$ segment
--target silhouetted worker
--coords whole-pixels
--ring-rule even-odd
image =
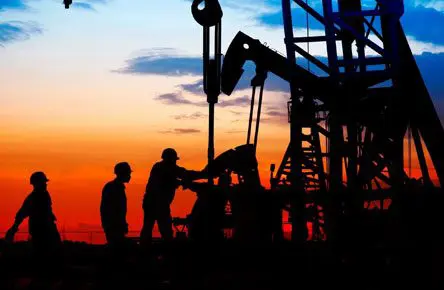
[[[46,255],[50,251],[55,250],[61,245],[61,239],[56,224],[55,225],[56,218],[52,210],[52,203],[50,195],[47,189],[47,182],[49,181],[44,173],[39,171],[32,174],[30,178],[30,183],[33,187],[33,191],[28,195],[23,204],[16,215],[14,224],[12,226],[7,232],[5,239],[10,242],[14,241],[14,237],[24,219],[29,218],[29,232],[31,236],[32,245],[37,255],[38,254]]]
[[[5,238],[6,242],[13,242],[15,235],[24,219],[28,218],[29,233],[31,236],[31,242],[33,253],[33,278],[30,285],[30,289],[48,289],[52,279],[60,274],[63,268],[61,250],[61,239],[56,224],[56,218],[52,210],[52,203],[50,195],[47,189],[47,185],[48,179],[44,173],[39,171],[32,174],[30,178],[30,182],[33,186],[33,190],[26,198],[16,215],[14,224],[7,232]]]
[[[126,242],[126,235],[128,232],[128,225],[126,220],[127,208],[127,201],[124,183],[128,183],[130,180],[132,171],[130,165],[126,162],[120,162],[114,166],[114,171],[116,178],[105,185],[102,191],[102,196],[100,208],[102,226],[105,234],[108,245],[114,250],[118,249],[122,250]]]
[[[144,223],[141,232],[141,242],[145,245],[149,245],[152,240],[152,231],[156,220],[162,237],[166,241],[171,241],[173,237],[172,220],[170,209],[170,205],[174,198],[176,189],[181,185],[181,179],[185,178],[191,180],[199,178],[200,172],[188,170],[176,164],[179,159],[176,151],[171,148],[164,149],[161,156],[162,161],[155,163],[151,170],[143,201],[144,219]]]

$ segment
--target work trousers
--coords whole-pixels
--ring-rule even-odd
[[[154,227],[155,222],[157,222],[161,236],[165,241],[171,241],[173,238],[172,220],[170,208],[168,203],[163,204],[159,203],[154,204],[149,204],[144,207],[144,220],[143,227],[141,233],[141,242],[145,244],[150,244],[152,240],[152,231]]]

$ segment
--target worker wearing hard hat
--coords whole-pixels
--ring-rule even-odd
[[[15,217],[15,221],[11,228],[6,233],[5,240],[9,242],[13,241],[15,235],[24,219],[29,218],[29,230],[32,240],[33,248],[37,254],[47,255],[49,250],[55,250],[61,243],[61,239],[55,223],[56,218],[52,210],[52,203],[50,195],[47,189],[47,183],[49,180],[44,172],[39,171],[33,173],[30,178],[30,183],[33,187],[33,191],[27,196]]]
[[[102,195],[100,209],[102,227],[105,233],[106,239],[109,246],[114,249],[120,249],[125,245],[126,239],[126,235],[128,232],[128,225],[126,220],[127,208],[127,200],[124,183],[130,182],[132,170],[130,166],[127,162],[121,162],[116,164],[114,168],[115,179],[107,183],[102,190]]]
[[[156,220],[162,237],[165,241],[169,241],[173,239],[172,220],[170,206],[174,198],[176,189],[181,185],[181,179],[196,179],[201,178],[201,173],[197,171],[188,170],[177,165],[178,156],[176,151],[172,148],[166,148],[162,153],[160,162],[155,163],[151,170],[143,201],[144,218],[144,222],[141,234],[141,243],[145,245],[150,245],[152,238],[152,231]]]

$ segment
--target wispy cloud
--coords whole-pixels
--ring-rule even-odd
[[[40,28],[38,24],[31,22],[12,21],[10,22],[6,22],[0,23],[0,47],[11,42],[29,39],[33,35],[42,33],[42,29]]]
[[[181,92],[175,93],[170,93],[158,95],[155,99],[156,100],[168,105],[191,105],[201,107],[205,107],[209,104],[205,101],[194,101],[187,99],[183,96]],[[221,108],[230,107],[244,107],[250,105],[250,100],[248,96],[244,96],[226,100],[221,100],[215,105],[218,107],[223,107]]]
[[[242,107],[249,106],[251,102],[251,98],[247,96],[241,96],[243,97],[238,97],[233,99],[227,100],[223,100],[218,103],[217,106],[225,108],[226,107]]]
[[[165,134],[192,134],[199,133],[202,131],[198,129],[188,128],[176,128],[174,129],[162,131],[158,131],[158,133]]]
[[[423,6],[427,8],[431,8],[435,9],[439,11],[444,11],[444,1],[442,0],[408,0],[404,3],[414,6]]]
[[[269,106],[265,106],[262,112],[261,117],[260,119],[261,123],[265,123],[281,125],[287,125],[288,123],[288,114],[286,109],[282,107],[272,106],[274,105],[267,105]],[[245,117],[244,118],[232,120],[231,123],[242,123],[242,122],[246,123],[248,122],[248,118],[247,114],[243,114],[241,115]],[[256,116],[255,114],[252,121],[256,123]]]
[[[225,131],[225,133],[230,134],[237,134],[246,133],[246,131],[244,130],[227,130],[229,131]]]
[[[194,112],[196,113],[188,114],[183,114],[171,116],[176,120],[194,120],[203,118],[207,117],[207,115],[200,112]]]
[[[238,116],[246,114],[243,112],[239,112],[231,110],[230,109],[230,113],[233,113],[231,114]]]
[[[289,92],[289,84],[275,75],[271,73],[269,73],[264,87],[266,91],[283,92]],[[245,71],[238,84],[236,85],[235,90],[240,90],[251,89],[251,81],[255,75],[254,69],[254,65],[248,64],[244,66]],[[194,94],[201,94],[203,91],[203,80],[201,79],[196,81],[189,83],[179,85],[178,88],[184,91]]]
[[[109,0],[84,0],[78,1],[74,0],[72,5],[71,7],[80,9],[92,11],[97,12],[96,5],[102,5],[106,4],[110,2]]]
[[[155,48],[141,52],[144,55],[137,56],[126,61],[126,66],[115,71],[116,72],[134,74],[149,74],[173,76],[194,75],[192,76],[202,75],[202,58],[183,56],[178,55],[177,51],[171,48]]]
[[[23,10],[27,8],[28,6],[24,3],[28,1],[20,0],[0,0],[0,12],[10,9],[14,9]]]
[[[92,4],[83,2],[74,2],[71,7],[80,9],[93,11],[95,12],[97,11],[93,6]]]
[[[271,117],[285,117],[285,119],[288,115],[289,114],[285,111],[270,110],[266,112],[265,113],[265,114]]]
[[[200,103],[195,102],[185,99],[180,92],[176,93],[170,93],[158,95],[155,99],[165,104],[172,105],[191,105],[204,106],[205,104],[204,102]]]

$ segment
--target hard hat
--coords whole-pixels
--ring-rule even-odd
[[[131,173],[132,171],[130,165],[126,162],[119,162],[121,163],[117,163],[114,168],[114,173],[117,174],[124,174]]]
[[[161,157],[164,160],[179,160],[179,158],[176,151],[172,148],[167,148],[163,150]]]
[[[30,178],[30,184],[34,184],[42,181],[46,182],[49,181],[49,180],[44,173],[45,172],[38,171],[33,173]]]

